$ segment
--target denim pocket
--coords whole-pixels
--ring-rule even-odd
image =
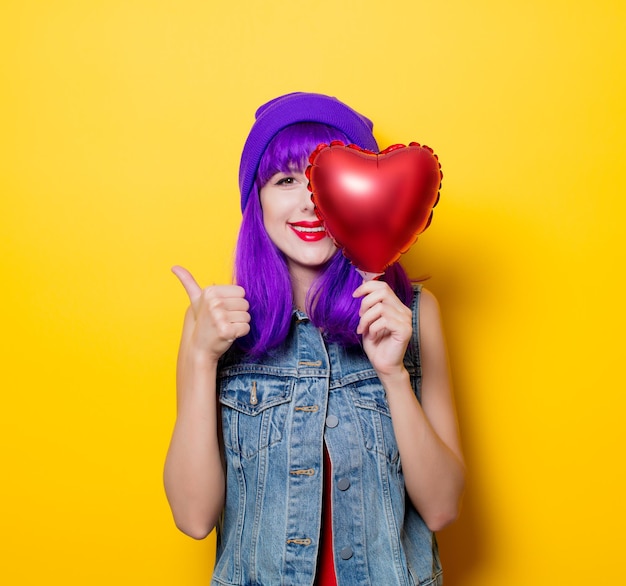
[[[222,415],[223,435],[225,448],[246,458],[251,458],[260,451],[281,441],[295,382],[293,378],[289,377],[253,373],[253,374],[225,376],[220,381],[220,402],[222,406]]]
[[[374,375],[373,377],[358,381],[350,385],[350,389],[357,413],[366,449],[373,451],[385,456],[392,463],[397,461],[399,454],[390,413],[384,390],[378,378]]]

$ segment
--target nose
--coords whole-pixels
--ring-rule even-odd
[[[301,189],[301,211],[313,211],[314,205],[312,199],[312,194],[309,190],[306,184],[304,184]]]

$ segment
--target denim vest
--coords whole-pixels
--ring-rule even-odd
[[[373,367],[360,346],[349,347],[328,343],[303,313],[295,311],[287,340],[272,355],[255,362],[245,361],[233,348],[222,358],[218,379],[226,473],[226,501],[217,530],[217,553],[212,585],[306,586],[314,584],[322,515],[324,441],[332,463],[332,529],[335,567],[339,586],[389,586],[438,585],[443,582],[436,540],[406,495],[400,459],[385,394]],[[418,340],[419,290],[416,286],[413,305],[413,338],[404,360],[414,390],[419,400],[421,375]]]

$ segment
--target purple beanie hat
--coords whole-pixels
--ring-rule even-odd
[[[336,128],[345,134],[351,142],[365,149],[378,152],[378,146],[372,132],[374,123],[334,97],[313,93],[296,92],[278,97],[259,107],[255,115],[256,120],[245,143],[241,158],[239,173],[239,183],[241,195],[241,209],[244,210],[250,195],[261,158],[271,140],[281,130],[290,125],[302,122],[317,122]]]

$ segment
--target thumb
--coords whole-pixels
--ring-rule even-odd
[[[174,266],[171,270],[179,280],[183,286],[188,296],[192,305],[201,296],[202,290],[190,272],[186,269],[180,266]]]

